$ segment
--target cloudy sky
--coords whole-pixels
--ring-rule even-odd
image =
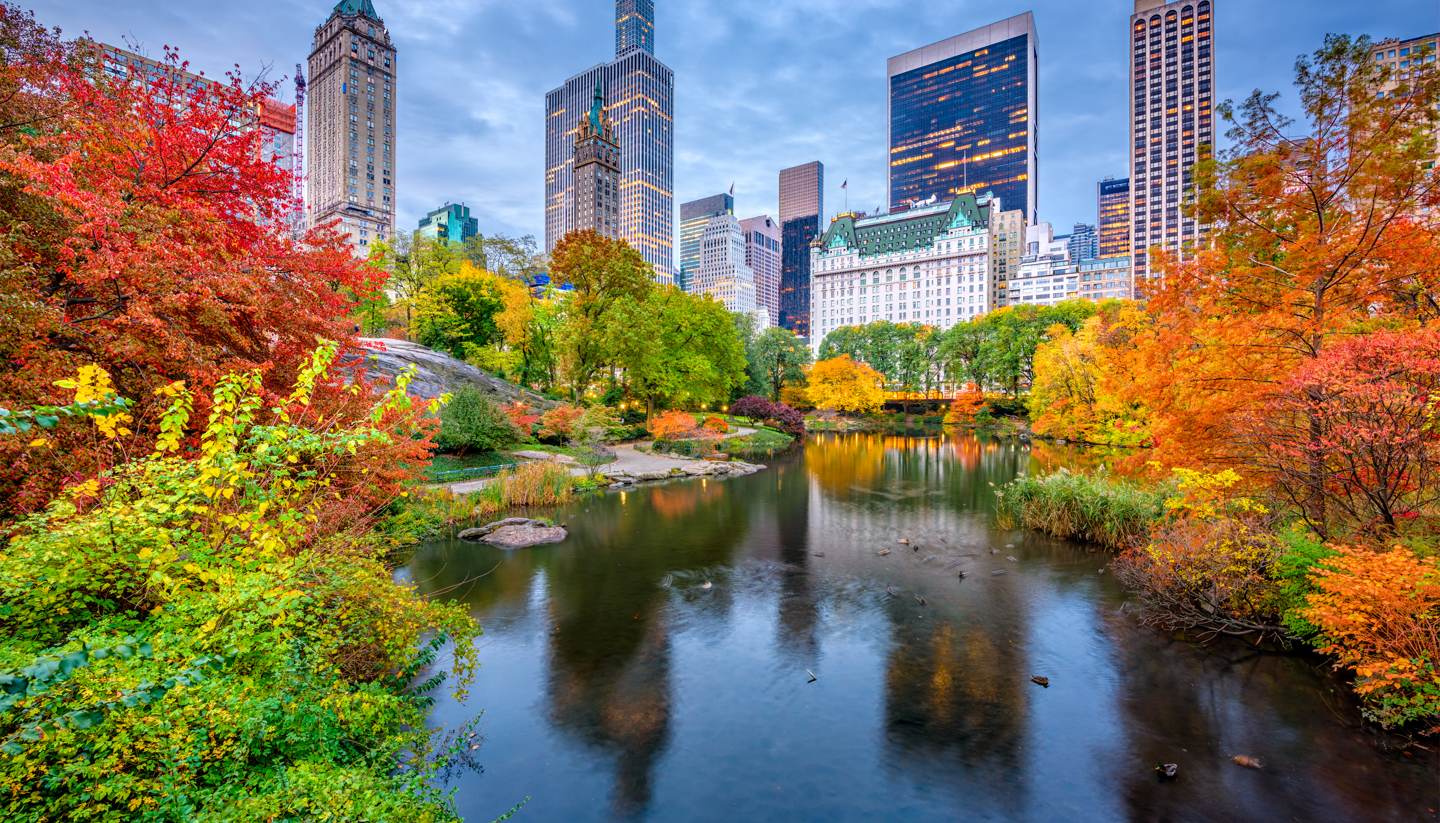
[[[1040,51],[1040,217],[1062,227],[1095,220],[1094,185],[1104,175],[1125,175],[1128,0],[657,0],[657,55],[676,71],[676,202],[723,191],[735,182],[739,216],[776,212],[777,169],[819,158],[827,168],[827,208],[832,214],[842,206],[840,183],[848,178],[851,208],[872,209],[885,201],[885,65],[888,57],[1027,10],[1035,11]],[[569,76],[612,56],[614,3],[609,0],[374,0],[400,50],[398,181],[401,225],[413,226],[426,211],[448,200],[468,203],[486,231],[543,235],[543,95]],[[273,76],[288,78],[308,53],[313,30],[328,14],[335,0],[208,0],[15,0],[72,37],[87,32],[103,41],[132,43],[153,56],[165,45],[177,46],[194,67],[216,77],[237,63],[248,76],[268,67]],[[1216,0],[1217,75],[1222,97],[1241,98],[1252,89],[1287,90],[1295,57],[1318,46],[1327,32],[1410,37],[1440,30],[1440,8],[1434,0]]]

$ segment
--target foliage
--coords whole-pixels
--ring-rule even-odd
[[[651,435],[657,440],[674,440],[692,437],[697,433],[697,424],[694,415],[687,412],[677,411],[669,411],[654,416],[649,422],[647,427]]]
[[[575,480],[565,466],[549,460],[525,462],[512,469],[505,470],[473,497],[475,516],[484,516],[515,508],[553,507],[567,504],[574,498]]]
[[[651,289],[641,299],[626,299],[617,306],[608,334],[615,365],[623,369],[626,386],[631,395],[645,402],[649,410],[659,406],[695,406],[724,403],[744,381],[745,353],[731,313],[712,296],[688,294],[670,285]]]
[[[943,421],[946,426],[960,425],[975,422],[978,414],[985,408],[985,401],[983,393],[976,388],[957,394],[946,413]]]
[[[500,278],[464,264],[459,272],[439,277],[422,289],[414,301],[411,329],[414,340],[422,345],[440,350],[462,359],[476,349],[490,346],[500,341],[501,335],[495,318],[501,310],[504,291]]]
[[[701,426],[705,431],[717,434],[726,434],[729,430],[729,424],[722,418],[718,416],[712,415],[705,419]]]
[[[136,435],[147,444],[163,404],[151,392],[179,378],[210,384],[222,374],[264,367],[265,391],[282,393],[319,337],[346,341],[353,325],[347,317],[355,301],[378,291],[380,275],[356,262],[330,227],[321,226],[298,243],[288,229],[294,206],[290,201],[291,180],[260,147],[260,132],[246,125],[274,87],[262,82],[245,86],[236,74],[219,83],[191,84],[177,72],[136,73],[119,78],[92,70],[78,50],[38,27],[27,14],[8,4],[0,6],[6,55],[0,66],[0,339],[0,396],[14,407],[59,406],[55,381],[89,364],[108,372],[119,394],[135,401]],[[0,498],[6,515],[41,507],[69,476],[95,473],[108,449],[82,431],[59,435],[52,450],[27,449],[25,440],[0,440]],[[184,65],[172,51],[164,60],[177,69]]]
[[[747,347],[747,367],[750,377],[750,385],[755,393],[767,396],[773,401],[779,401],[781,392],[785,387],[800,384],[804,379],[804,369],[813,361],[809,347],[790,330],[779,327],[769,327],[750,341]]]
[[[537,296],[528,288],[506,281],[507,285],[502,290],[503,309],[495,318],[508,350],[519,357],[519,364],[514,370],[517,381],[523,385],[549,390],[557,383],[556,339],[562,316],[562,302],[553,287]]]
[[[481,346],[466,343],[464,360],[468,364],[502,378],[520,382],[523,378],[523,358],[520,352],[503,348],[497,345]]]
[[[815,408],[857,413],[864,413],[878,411],[884,403],[883,375],[864,363],[856,362],[847,353],[839,356],[816,362],[807,373],[807,391],[810,402]]]
[[[578,439],[577,430],[586,414],[585,408],[568,404],[560,404],[548,410],[541,415],[539,428],[537,433],[540,438],[556,441],[570,441]]]
[[[1440,732],[1440,561],[1435,557],[1421,558],[1401,546],[1384,552],[1356,547],[1339,547],[1337,553],[1320,564],[1314,578],[1315,591],[1300,615],[1319,629],[1321,651],[1336,656],[1336,665],[1356,672],[1356,690],[1366,702],[1366,714],[1387,727],[1418,723],[1433,733]]]
[[[898,324],[887,321],[878,321],[864,326],[841,327],[828,334],[821,344],[819,355],[821,359],[832,359],[841,355],[848,355],[855,361],[869,365],[883,375],[885,384],[892,390],[919,393],[928,392],[938,388],[942,381],[943,368],[938,356],[941,338],[932,327],[915,324]]]
[[[380,509],[356,511],[343,501],[351,472],[386,458],[385,443],[414,436],[422,411],[405,396],[406,374],[361,423],[323,416],[317,391],[337,349],[329,344],[300,371],[294,391],[267,408],[256,370],[220,377],[209,399],[208,423],[187,436],[195,402],[182,383],[166,387],[158,449],[71,486],[42,511],[19,521],[0,556],[0,661],[7,696],[0,707],[0,809],[10,819],[154,818],[193,819],[263,810],[269,816],[295,818],[346,807],[366,817],[449,819],[454,813],[430,782],[424,696],[406,689],[422,636],[435,631],[455,638],[455,669],[463,675],[472,667],[474,626],[462,609],[423,600],[395,583],[380,558],[391,548],[374,528]],[[108,384],[95,374],[75,381],[77,393]]]
[[[459,389],[440,412],[441,427],[435,442],[444,451],[464,454],[470,452],[495,452],[513,445],[519,438],[519,432],[498,405],[473,385]]]
[[[769,457],[787,449],[795,442],[795,436],[789,434],[768,429],[758,429],[752,434],[732,437],[725,439],[718,444],[717,448],[729,455],[743,459],[752,459],[762,457]]]
[[[620,240],[609,239],[591,230],[569,234],[556,245],[551,258],[551,275],[557,283],[574,287],[565,302],[564,320],[555,338],[556,355],[573,399],[578,400],[588,392],[598,372],[608,362],[609,346],[614,341],[610,333],[617,309],[623,301],[642,302],[652,289],[651,270],[639,253]]]
[[[804,416],[800,412],[784,403],[774,403],[762,397],[751,395],[737,400],[730,408],[731,414],[771,425],[793,438],[803,435],[805,430]]]
[[[520,434],[522,438],[529,438],[543,415],[534,411],[530,405],[522,401],[517,400],[503,405],[502,410],[511,423]]]
[[[1100,305],[1099,310],[1075,331],[1062,324],[1053,325],[1034,354],[1034,376],[1027,405],[1035,434],[1089,443],[1128,447],[1144,445],[1149,438],[1145,408],[1127,397],[1127,387],[1133,382],[1130,369],[1134,336],[1148,325],[1148,318],[1136,303],[1115,301]]]
[[[997,516],[1003,528],[1025,527],[1063,538],[1081,540],[1118,550],[1128,548],[1143,540],[1164,513],[1164,494],[1114,479],[1060,471],[1046,476],[1022,476],[997,490]]]

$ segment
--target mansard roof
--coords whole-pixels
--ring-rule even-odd
[[[974,194],[965,194],[950,202],[917,207],[904,212],[873,217],[862,217],[852,214],[841,215],[834,220],[821,239],[819,245],[822,250],[847,248],[857,250],[862,257],[910,251],[930,246],[939,235],[951,229],[969,227],[988,228],[989,210],[981,207]]]

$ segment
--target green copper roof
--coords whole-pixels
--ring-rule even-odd
[[[857,219],[852,215],[839,216],[827,230],[820,242],[822,250],[856,248],[862,257],[909,251],[928,247],[937,236],[950,229],[971,227],[984,228],[988,227],[988,210],[981,208],[974,195],[966,194],[949,203],[917,208],[902,213]]]
[[[604,95],[601,80],[597,77],[594,96],[589,114],[589,119],[592,129],[598,134],[603,134],[603,125]]]
[[[375,9],[371,0],[339,0],[332,13],[338,13],[346,16],[363,15],[378,20],[379,16]]]

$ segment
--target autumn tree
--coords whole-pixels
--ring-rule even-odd
[[[759,393],[768,396],[772,402],[778,402],[782,390],[788,385],[796,385],[804,380],[804,370],[812,360],[810,348],[790,330],[779,327],[769,327],[754,338],[747,347],[747,358],[752,387]]]
[[[846,353],[836,357],[816,362],[807,373],[808,386],[807,391],[810,402],[817,408],[844,412],[867,413],[878,411],[885,401],[883,374],[866,364],[857,362]]]
[[[630,394],[646,402],[648,414],[659,405],[689,406],[724,403],[744,380],[746,364],[744,350],[731,313],[713,297],[688,294],[670,285],[650,289],[641,299],[628,298],[618,303],[606,332],[614,364],[623,371],[624,384]]]
[[[1144,408],[1130,398],[1128,388],[1133,379],[1130,357],[1135,335],[1148,326],[1148,316],[1133,302],[1111,301],[1101,305],[1098,313],[1074,331],[1059,322],[1052,327],[1034,355],[1034,374],[1028,403],[1033,429],[1037,434],[1077,441],[1120,446],[1139,446],[1148,440],[1148,417]]]
[[[564,321],[556,340],[558,357],[562,365],[572,398],[578,400],[589,388],[602,368],[607,364],[607,324],[618,305],[626,299],[637,301],[644,299],[653,286],[650,267],[638,253],[626,243],[587,230],[570,234],[560,241],[552,253],[552,277],[556,283],[570,285],[574,289],[566,299]]]
[[[507,281],[502,296],[503,308],[495,318],[506,345],[520,356],[517,378],[522,384],[547,390],[554,386],[557,380],[555,349],[557,333],[563,308],[559,293],[551,287],[536,295],[532,289],[513,281]]]
[[[458,358],[464,359],[476,348],[490,346],[503,339],[496,319],[504,307],[506,283],[495,275],[476,269],[466,262],[458,273],[441,276],[424,287],[413,300],[411,331],[413,339],[422,345],[448,352]]]

